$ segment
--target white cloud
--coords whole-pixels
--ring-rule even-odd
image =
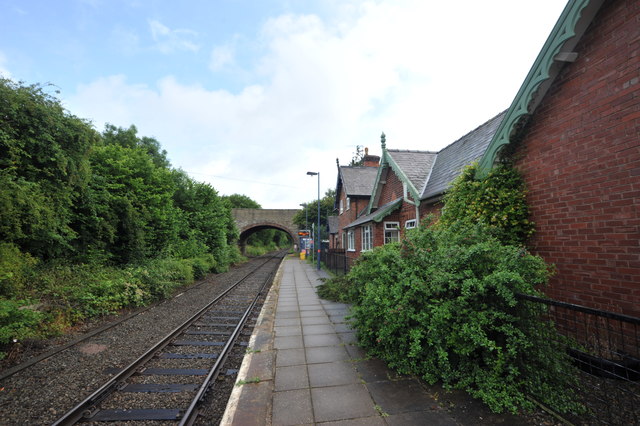
[[[157,20],[148,20],[149,28],[153,39],[156,43],[154,47],[161,52],[166,54],[181,50],[196,52],[199,50],[199,46],[191,40],[197,37],[197,33],[187,29],[177,29],[173,30],[163,24]]]
[[[401,0],[341,4],[338,15],[325,21],[314,15],[283,15],[267,20],[258,35],[264,51],[255,68],[240,70],[255,81],[236,93],[183,83],[170,75],[150,86],[130,84],[124,76],[109,76],[79,87],[77,95],[68,100],[75,114],[93,118],[98,124],[106,121],[123,126],[135,124],[142,135],[156,137],[168,151],[174,165],[194,173],[194,178],[211,182],[221,193],[244,193],[268,208],[296,208],[299,203],[316,198],[316,180],[305,175],[306,171],[321,171],[321,192],[336,185],[335,157],[347,164],[357,145],[369,146],[372,155],[380,152],[379,137],[382,130],[387,134],[387,145],[392,148],[438,150],[507,108],[561,10],[549,6],[555,0],[546,0],[543,6],[532,5],[518,13],[525,3],[502,0],[495,7],[510,11],[507,20],[489,13],[484,2],[432,2]],[[189,49],[192,32],[170,29],[156,21],[149,21],[153,36],[160,50]],[[218,70],[234,65],[235,46],[221,44],[210,53],[209,69]],[[549,27],[536,39],[527,39],[543,22]]]
[[[0,77],[4,78],[11,79],[13,78],[11,73],[6,66],[6,64],[7,60],[5,55],[0,50]]]
[[[234,64],[234,49],[231,45],[227,45],[217,46],[212,49],[209,65],[209,69],[215,72],[219,71],[230,65]]]

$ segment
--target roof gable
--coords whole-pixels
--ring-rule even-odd
[[[436,152],[409,150],[386,150],[389,157],[389,162],[396,175],[404,182],[410,185],[409,189],[414,195],[415,199],[419,198],[420,190],[429,176],[437,156]]]
[[[605,0],[570,0],[566,6],[539,54],[507,112],[505,117],[492,139],[478,166],[478,178],[486,175],[492,167],[500,150],[510,141],[526,123],[527,119],[535,110],[546,94],[549,88],[565,64],[574,61],[577,54],[573,50]]]
[[[370,196],[372,192],[377,172],[377,167],[366,167],[344,166],[340,166],[339,171],[343,186],[346,196]]]

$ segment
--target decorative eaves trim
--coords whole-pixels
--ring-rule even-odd
[[[535,110],[544,97],[552,83],[568,59],[575,59],[576,55],[573,50],[591,22],[604,0],[570,0],[558,20],[517,94],[478,165],[477,178],[485,177],[493,166],[500,150],[510,142],[512,138]]]
[[[380,184],[383,174],[387,170],[388,166],[388,155],[386,147],[386,137],[383,131],[381,137],[381,151],[382,153],[380,162],[372,190],[372,193],[367,206],[365,214],[369,214],[377,204],[381,191]]]
[[[385,154],[387,157],[387,161],[394,173],[399,177],[401,181],[407,185],[407,188],[410,192],[415,202],[419,203],[420,195],[415,187],[409,178],[390,155],[389,156],[385,149]]]
[[[401,197],[390,202],[382,206],[374,212],[363,216],[357,219],[353,222],[349,224],[344,227],[346,229],[355,227],[366,223],[373,222],[379,223],[392,212],[398,208],[402,204],[403,198]]]

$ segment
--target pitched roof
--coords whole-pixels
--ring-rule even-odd
[[[327,218],[328,222],[329,234],[335,234],[339,232],[339,220],[338,216],[328,216]]]
[[[372,192],[374,185],[378,167],[339,166],[339,171],[346,196],[370,196]]]
[[[404,198],[401,197],[389,202],[384,205],[379,207],[373,212],[369,214],[362,216],[346,226],[344,228],[349,228],[357,226],[371,221],[380,222],[383,218],[387,216],[394,210],[399,207]]]
[[[398,166],[399,172],[404,174],[417,191],[420,191],[430,174],[437,155],[435,152],[426,151],[404,150],[393,150],[389,149],[387,152],[392,161]]]
[[[481,158],[507,112],[504,111],[443,149],[438,153],[432,168],[430,176],[422,182],[422,186],[418,187],[422,190],[421,200],[442,194],[459,174],[464,167]]]

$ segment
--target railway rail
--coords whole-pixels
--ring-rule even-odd
[[[182,324],[169,333],[129,365],[121,370],[94,392],[57,420],[54,425],[69,425],[81,422],[126,422],[130,424],[141,422],[146,424],[157,421],[172,421],[181,425],[192,425],[203,406],[206,397],[210,398],[216,379],[224,367],[225,360],[250,318],[258,300],[271,282],[285,251],[266,257],[266,259]]]

